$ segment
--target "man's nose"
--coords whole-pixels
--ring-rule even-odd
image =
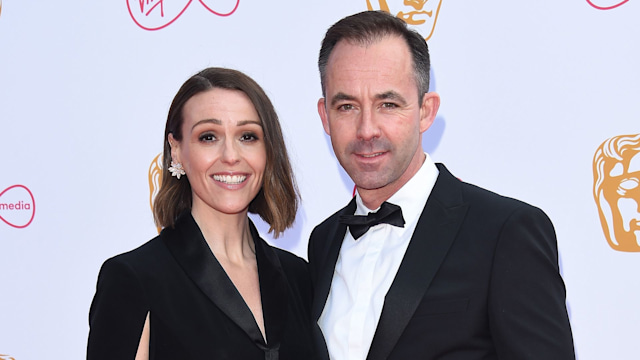
[[[376,116],[373,110],[369,108],[364,108],[361,112],[358,121],[358,126],[356,135],[359,140],[363,140],[367,141],[376,138],[380,137],[380,130],[378,121]]]

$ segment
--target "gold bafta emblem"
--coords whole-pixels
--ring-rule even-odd
[[[16,359],[8,355],[4,355],[0,354],[0,360],[14,360]]]
[[[148,180],[150,193],[149,198],[149,203],[153,213],[153,206],[154,200],[159,191],[161,184],[162,162],[163,161],[162,154],[158,154],[152,161],[149,168],[148,173]],[[158,228],[158,234],[161,230],[161,228]]]
[[[606,238],[610,246],[616,250],[628,252],[640,252],[640,134],[615,136],[602,143],[595,153],[593,162],[594,184],[593,193],[598,208],[601,224]]]
[[[409,25],[413,26],[424,36],[425,40],[429,40],[433,34],[436,24],[442,2],[441,0],[367,0],[367,10],[381,10],[394,15],[403,20]]]

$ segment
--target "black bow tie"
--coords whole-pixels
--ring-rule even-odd
[[[357,240],[360,237],[367,232],[370,227],[383,223],[400,227],[404,227],[405,221],[402,215],[401,207],[384,201],[380,208],[377,212],[371,212],[367,215],[341,215],[339,221],[344,224],[348,225],[353,238]]]

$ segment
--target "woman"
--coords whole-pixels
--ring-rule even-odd
[[[96,293],[91,306],[87,359],[313,359],[310,314],[311,290],[305,261],[291,254],[269,246],[258,234],[246,212],[258,213],[268,224],[276,237],[293,224],[297,208],[298,198],[282,134],[274,108],[260,86],[244,74],[230,69],[208,68],[188,79],[176,94],[169,111],[165,132],[162,184],[154,203],[154,214],[157,225],[163,228],[159,236],[132,251],[107,260],[101,268]]]

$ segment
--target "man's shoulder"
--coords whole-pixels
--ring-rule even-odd
[[[497,192],[465,181],[452,175],[443,164],[438,164],[442,176],[448,181],[455,181],[459,186],[464,201],[475,205],[495,207],[506,208],[530,207],[534,208],[534,206],[526,202],[510,196],[501,194]],[[447,187],[447,189],[451,189],[451,187]]]
[[[522,200],[500,194],[472,184],[463,183],[463,189],[469,208],[468,214],[470,218],[479,219],[501,223],[508,222],[513,222],[517,223],[526,222],[540,224],[553,224],[545,211],[538,207]]]
[[[472,202],[476,202],[482,204],[492,205],[511,208],[515,207],[526,206],[530,207],[533,206],[521,200],[505,195],[496,192],[479,186],[477,185],[465,182],[461,182],[461,184],[465,198]]]
[[[442,164],[438,164],[440,172],[439,179],[445,183],[436,190],[441,192],[434,197],[445,207],[465,206],[468,208],[467,213],[468,218],[490,220],[501,222],[510,219],[517,219],[522,216],[529,218],[534,218],[546,222],[550,222],[548,215],[538,207],[522,200],[470,183],[451,174]]]

